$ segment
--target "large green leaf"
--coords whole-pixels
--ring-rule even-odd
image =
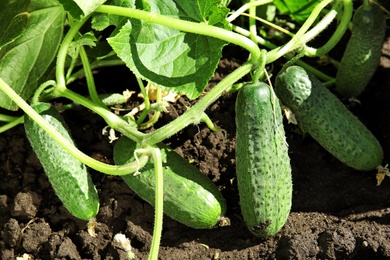
[[[10,43],[19,37],[25,29],[27,25],[28,17],[28,8],[31,0],[20,0],[16,1],[12,0],[1,0],[0,3],[0,49],[6,45]]]
[[[60,5],[30,11],[28,24],[26,29],[20,37],[0,50],[0,77],[18,93],[22,98],[27,99],[34,93],[38,86],[39,80],[45,72],[55,57],[58,48],[63,34],[65,12],[61,5]],[[10,110],[17,110],[17,105],[2,92],[0,92],[0,107]]]
[[[72,16],[74,18],[78,20],[90,14],[98,7],[103,4],[107,0],[59,0],[59,2],[63,5],[65,10],[69,12]]]
[[[274,0],[274,2],[273,2],[278,9],[282,14],[288,14],[291,18],[292,19],[296,21],[301,22],[305,21],[312,11],[315,6],[320,2],[323,0],[298,0],[300,1],[294,0]]]
[[[192,99],[198,97],[203,91],[207,83],[212,76],[222,55],[222,49],[226,42],[206,36],[183,32],[160,25],[148,23],[140,20],[130,19],[121,29],[117,35],[107,40],[117,54],[136,75],[165,87],[174,87],[176,92],[182,92]],[[229,9],[219,5],[220,0],[198,0],[194,1],[180,0],[169,0],[165,1],[152,0],[148,2],[148,9],[153,12],[185,20],[228,28],[225,17]]]

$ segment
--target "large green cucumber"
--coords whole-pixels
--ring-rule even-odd
[[[382,47],[385,35],[386,25],[384,12],[375,4],[364,4],[359,7],[354,14],[351,36],[349,40],[336,75],[336,91],[341,95],[348,98],[352,97],[356,97],[363,92],[373,75],[380,61]]]
[[[163,162],[163,175],[164,213],[173,219],[190,227],[199,229],[206,228],[211,228],[227,220],[223,216],[226,210],[226,202],[218,188],[211,180],[178,154],[163,144],[159,144],[160,149]],[[154,165],[150,160],[140,171],[141,173],[134,176],[133,174],[122,176],[123,179],[132,190],[151,205],[154,206],[155,202],[155,186],[156,188]],[[119,165],[135,161],[133,153],[138,146],[135,142],[125,137],[121,137],[116,142],[114,148],[114,162]]]
[[[87,171],[86,166],[71,155],[34,121],[26,115],[25,120],[25,131],[28,139],[43,167],[48,179],[65,208],[74,216],[84,220],[88,220],[95,216],[99,209],[99,200],[97,191]],[[40,103],[32,107],[69,142],[74,143],[69,133],[66,125],[59,112],[47,103]]]
[[[383,157],[383,151],[381,146],[374,136],[358,118],[351,113],[337,97],[333,94],[313,75],[307,72],[303,68],[296,66],[292,66],[276,75],[275,92],[285,106],[290,108],[295,115],[299,126],[306,132],[307,132],[322,146],[330,153],[346,165],[358,170],[365,171],[369,171],[374,169],[381,164]]]
[[[265,237],[273,235],[281,229],[287,220],[291,208],[292,198],[292,185],[291,168],[282,120],[281,110],[278,99],[270,90],[270,86],[261,82],[251,84],[247,84],[239,91],[236,102],[236,170],[242,215],[250,231],[257,236]]]

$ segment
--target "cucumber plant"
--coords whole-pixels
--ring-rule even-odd
[[[273,235],[281,229],[285,223],[290,212],[292,200],[292,179],[290,162],[283,124],[281,110],[278,99],[274,94],[270,86],[262,82],[245,84],[239,91],[236,102],[236,168],[241,210],[245,221],[250,231],[255,235],[265,237]]]
[[[1,9],[0,14],[7,18],[0,26],[5,33],[0,39],[0,106],[11,112],[20,108],[26,113],[25,117],[0,115],[0,120],[6,123],[0,126],[0,131],[5,131],[26,120],[26,130],[30,129],[31,142],[40,158],[49,175],[56,169],[55,160],[43,152],[48,144],[59,143],[55,147],[67,156],[76,166],[76,159],[82,168],[86,166],[105,174],[122,176],[128,185],[155,207],[155,222],[152,244],[149,259],[157,259],[163,212],[175,219],[194,228],[209,228],[218,223],[220,217],[229,210],[216,187],[199,172],[161,143],[190,125],[204,121],[209,126],[213,125],[205,113],[206,109],[228,91],[233,91],[240,86],[237,82],[249,73],[254,83],[243,88],[239,95],[238,103],[251,104],[261,111],[260,115],[252,114],[237,105],[237,172],[240,187],[251,187],[251,191],[240,188],[243,199],[243,214],[250,230],[257,236],[270,236],[279,230],[285,222],[291,206],[291,184],[290,169],[277,100],[270,88],[261,83],[266,66],[282,58],[292,59],[294,51],[299,51],[301,56],[315,57],[327,54],[342,38],[352,17],[353,6],[351,0],[323,0],[311,1],[310,6],[303,2],[287,0],[285,6],[276,6],[281,12],[288,13],[299,29],[294,34],[257,16],[257,9],[270,1],[247,1],[229,15],[228,1],[198,0],[196,5],[184,0],[109,1],[92,0],[85,3],[78,0],[55,1],[51,0],[21,0],[16,9],[14,1],[7,1],[11,11]],[[135,144],[136,150],[119,148],[123,139],[115,145],[115,165],[97,161],[80,151],[67,135],[59,130],[30,106],[42,102],[50,102],[57,98],[69,100],[68,108],[75,105],[85,107],[104,119],[110,129]],[[96,86],[93,70],[125,64],[135,76],[144,100],[144,111],[126,114],[111,109],[117,100],[102,100],[103,91]],[[209,90],[204,91],[221,58],[223,47],[227,44],[237,45],[249,53],[247,61]],[[167,104],[162,95],[166,90],[173,90],[195,101],[187,111],[168,123],[151,131],[145,129],[154,125]],[[272,38],[264,39],[258,31],[259,20],[290,37],[279,46],[272,43]],[[309,42],[323,31],[336,19],[340,21],[331,37],[324,45],[317,48],[309,47]],[[73,193],[73,189],[78,189],[77,200],[86,200],[89,194],[80,192],[84,186],[69,178],[69,190],[64,190],[65,196]],[[80,213],[81,209],[69,209],[77,216],[85,219],[96,214],[97,200],[93,203],[85,201],[78,203],[92,209],[90,213]],[[300,60],[295,62],[329,83],[334,83],[335,79]],[[86,78],[87,91],[71,90],[67,86],[82,76]],[[144,82],[157,86],[158,91],[154,102],[148,95]],[[246,154],[259,156],[264,164],[257,166],[256,162],[246,160]],[[235,19],[248,11],[249,23],[241,23]],[[172,189],[170,179],[176,187],[182,184],[195,185],[187,189]],[[382,155],[377,150],[376,159],[363,169],[371,169]],[[200,209],[194,210],[185,205],[184,200],[190,201]],[[202,196],[189,196],[190,191],[199,191]],[[147,182],[152,188],[146,193],[142,193]],[[37,138],[45,133],[44,143],[39,143]],[[251,118],[265,121],[257,126]],[[8,28],[18,25],[14,33],[9,33]],[[252,142],[257,147],[247,147],[243,144]],[[164,202],[164,191],[170,195]],[[245,177],[245,170],[254,174]],[[261,182],[259,188],[251,182]],[[204,197],[211,198],[208,206]],[[136,172],[140,172],[140,176],[130,176]],[[252,134],[257,139],[249,141]],[[70,197],[63,196],[66,203]],[[275,208],[270,207],[270,203],[275,203]],[[125,102],[122,95],[120,103]],[[111,133],[112,141],[116,139]]]
[[[336,80],[336,91],[341,95],[348,98],[359,96],[365,89],[377,68],[379,63],[382,52],[382,47],[385,35],[386,27],[386,19],[384,13],[378,5],[366,1],[366,2],[357,9],[353,17],[352,24],[351,36],[349,40],[337,71]]]
[[[230,221],[223,216],[226,211],[226,202],[221,193],[213,182],[196,168],[174,151],[162,144],[158,144],[163,162],[164,188],[163,187],[165,214],[174,219],[190,227],[197,228],[211,228],[220,225],[224,225]],[[135,175],[126,175],[122,177],[128,186],[143,199],[152,205],[155,205],[155,195],[154,191],[156,186],[154,169],[154,165],[150,162],[141,169],[141,172]],[[116,164],[124,164],[135,161],[133,153],[137,148],[137,143],[126,137],[122,137],[116,141],[114,149],[114,159]]]
[[[73,215],[84,220],[89,220],[97,215],[99,208],[99,200],[97,191],[87,170],[85,165],[71,155],[62,147],[41,127],[33,120],[30,117],[26,116],[24,125],[27,137],[37,156],[40,161],[51,184],[66,209]],[[57,110],[47,103],[38,103],[32,107],[69,142],[73,144],[73,141],[68,131],[66,124]]]
[[[296,118],[299,125],[303,131],[308,133],[329,152],[346,165],[361,171],[370,171],[375,169],[382,164],[383,156],[383,151],[381,146],[375,137],[360,120],[347,109],[341,101],[314,76],[298,66],[291,66],[283,70],[277,75],[275,85],[275,92],[284,104],[292,110]]]

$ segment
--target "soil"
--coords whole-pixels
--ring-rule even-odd
[[[310,137],[300,134],[297,127],[286,123],[287,138],[293,173],[293,206],[286,224],[275,236],[265,239],[254,237],[247,229],[241,216],[235,174],[235,133],[234,114],[235,92],[223,96],[205,111],[217,126],[226,130],[226,136],[221,132],[213,132],[203,124],[189,126],[165,142],[192,163],[217,184],[227,201],[228,207],[226,215],[231,221],[231,226],[205,230],[195,230],[165,217],[159,257],[163,259],[390,259],[390,178],[385,179],[380,186],[376,186],[375,172],[359,172],[345,166],[330,155]],[[94,182],[99,192],[101,207],[97,217],[96,236],[92,237],[87,233],[86,223],[71,216],[61,204],[50,185],[39,162],[26,139],[23,126],[19,126],[0,135],[0,177],[0,258],[6,260],[29,255],[33,259],[125,259],[125,252],[113,242],[113,235],[123,232],[131,241],[132,249],[137,259],[146,259],[150,246],[153,228],[154,214],[153,208],[133,193],[119,177],[114,177],[91,171]],[[390,90],[390,39],[384,45],[382,61],[368,88],[359,98],[361,104],[347,103],[353,112],[374,134],[382,144],[385,154],[385,164],[390,158]],[[105,124],[99,117],[84,109],[67,111],[63,113],[80,150],[106,163],[112,163],[112,145],[102,131]],[[242,63],[235,50],[226,53],[208,87],[212,86]],[[162,125],[183,113],[192,102],[182,97],[161,118],[156,126]],[[116,68],[105,70],[111,78],[122,78],[115,88],[124,90],[134,83],[129,75]],[[103,72],[96,75],[100,85],[106,85]]]

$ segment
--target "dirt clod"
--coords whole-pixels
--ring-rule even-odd
[[[16,196],[14,200],[14,203],[12,208],[11,211],[12,216],[17,217],[23,217],[27,219],[30,219],[35,217],[37,213],[42,200],[42,196],[34,192],[19,192]]]

